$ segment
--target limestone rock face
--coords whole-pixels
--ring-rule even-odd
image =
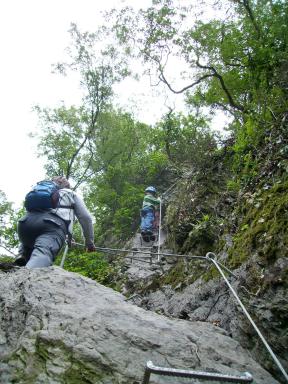
[[[133,302],[143,308],[174,318],[185,319],[192,322],[199,321],[212,323],[226,330],[231,337],[240,342],[241,346],[248,349],[256,361],[278,378],[283,379],[282,374],[274,362],[252,326],[222,278],[216,277],[207,282],[199,277],[192,283],[180,284],[175,287],[168,285],[157,285],[156,281],[163,281],[164,272],[155,271],[153,277],[147,276],[144,281],[142,277],[143,273],[142,269],[150,268],[134,262],[133,267],[128,268],[126,272],[128,278],[126,285],[136,285],[137,277],[137,268],[142,271],[138,275],[137,287],[139,294],[133,296]],[[261,284],[267,287],[257,295],[247,290],[247,284],[251,286],[250,279],[255,285],[253,292],[259,291],[259,283],[255,277],[249,277],[248,272],[256,269],[257,263],[251,260],[233,271],[237,279],[230,277],[232,285],[263,335],[281,362],[286,372],[288,368],[288,349],[287,316],[288,310],[287,282],[283,284],[280,272],[288,269],[288,259],[280,258],[261,275]],[[170,267],[166,264],[162,269]],[[143,283],[139,283],[142,278]]]
[[[146,363],[149,359],[158,366],[206,371],[235,375],[239,375],[246,371],[250,372],[257,384],[277,383],[270,374],[260,367],[240,345],[219,328],[207,323],[172,319],[150,312],[126,302],[124,296],[91,280],[55,267],[31,270],[21,269],[14,272],[4,273],[0,272],[0,383],[37,383],[42,384],[67,383],[134,384],[141,383]],[[178,379],[152,375],[150,383],[187,383],[187,379]]]

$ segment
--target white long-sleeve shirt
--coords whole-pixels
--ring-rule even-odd
[[[72,236],[73,224],[75,216],[77,217],[82,228],[84,239],[85,237],[85,245],[90,246],[94,245],[94,235],[92,217],[85,204],[83,200],[73,191],[70,189],[64,188],[59,190],[60,197],[59,200],[59,207],[50,211],[58,216],[68,223],[68,231]]]

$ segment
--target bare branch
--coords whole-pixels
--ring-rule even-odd
[[[71,157],[70,161],[69,161],[67,166],[66,175],[65,175],[68,180],[71,175],[72,167],[75,160],[77,156],[80,152],[84,146],[88,139],[88,136],[85,136],[84,140],[82,142]]]
[[[223,90],[225,93],[228,99],[230,105],[234,108],[243,112],[246,109],[241,105],[236,103],[233,98],[226,85],[222,76],[218,73],[214,67],[210,66],[205,66],[200,64],[198,60],[197,59],[196,63],[199,68],[203,69],[207,69],[211,71],[212,71],[211,77],[212,76],[216,77],[219,81]]]
[[[197,80],[191,84],[177,91],[178,90],[174,90],[164,75],[163,70],[160,69],[160,73],[159,78],[164,84],[166,84],[170,91],[171,91],[176,94],[180,94],[193,87],[201,82],[205,79],[214,76],[214,74],[208,74],[204,75]]]
[[[81,176],[78,180],[75,186],[74,185],[74,190],[76,190],[81,183],[82,185],[82,183],[85,177],[86,179],[87,177],[87,173],[90,167],[93,157],[93,153],[91,153],[90,157],[87,163],[87,165],[84,171]]]
[[[76,158],[84,147],[87,142],[92,136],[95,131],[96,127],[96,122],[99,115],[100,108],[100,104],[103,100],[104,98],[102,94],[100,97],[100,102],[97,96],[97,100],[98,99],[96,103],[96,111],[94,111],[94,106],[95,98],[92,103],[91,120],[90,127],[83,140],[73,154],[68,164],[66,172],[66,176],[68,179],[71,174],[72,169],[74,162]],[[98,93],[99,87],[97,85],[96,90],[97,95]]]
[[[230,105],[234,108],[243,112],[246,109],[241,105],[236,103],[233,98],[226,85],[222,76],[218,73],[214,67],[201,65],[197,59],[196,63],[199,68],[208,70],[212,72],[204,75],[199,78],[194,82],[186,86],[179,90],[175,90],[171,85],[166,78],[164,74],[163,68],[158,62],[158,69],[160,73],[159,78],[168,88],[170,91],[176,94],[180,94],[192,88],[203,81],[204,80],[210,77],[216,77],[219,81],[223,90],[225,93],[228,99]]]

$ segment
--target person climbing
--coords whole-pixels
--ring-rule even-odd
[[[75,215],[79,221],[84,235],[86,248],[89,253],[95,251],[94,238],[94,234],[91,215],[82,199],[71,189],[69,181],[64,176],[54,176],[51,181],[44,181],[37,183],[33,190],[26,195],[25,200],[26,214],[18,222],[17,230],[20,242],[19,251],[19,255],[13,263],[19,266],[26,266],[28,268],[34,268],[47,267],[52,265],[55,258],[61,249],[65,242],[66,238],[72,238],[72,228]],[[47,196],[50,191],[49,199],[42,196]]]
[[[144,240],[147,241],[155,239],[153,232],[157,226],[157,218],[159,217],[160,199],[156,197],[157,192],[155,187],[150,186],[146,188],[141,211],[141,224],[140,226],[141,230],[141,234]]]

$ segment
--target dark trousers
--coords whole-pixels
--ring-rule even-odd
[[[46,267],[52,265],[55,258],[64,244],[67,232],[66,224],[62,219],[53,214],[44,212],[30,212],[18,221],[18,235],[21,243],[20,252],[27,261],[26,267],[33,268]]]

